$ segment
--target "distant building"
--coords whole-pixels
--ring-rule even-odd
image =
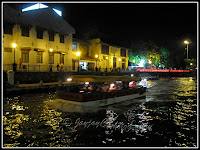
[[[101,71],[105,71],[107,67],[107,70],[108,72],[113,71],[119,71],[119,67],[121,71],[122,70],[126,70],[128,67],[128,59],[129,61],[128,53],[128,49],[123,47],[118,46],[102,42],[100,38],[96,38],[98,39],[95,39],[84,41],[73,39],[73,43],[72,48],[74,51],[80,51],[81,54],[80,59],[80,64],[82,69],[87,70],[95,70],[96,66],[99,72],[99,68],[101,68],[100,72]]]
[[[14,58],[17,65],[17,70],[21,69],[20,68],[19,61],[21,58],[22,62],[21,70],[34,71],[50,71],[52,68],[52,71],[56,71],[57,64],[64,63],[64,71],[72,71],[72,60],[71,56],[73,55],[72,48],[72,35],[75,34],[75,29],[66,21],[55,12],[51,7],[40,9],[27,11],[23,12],[19,12],[12,8],[5,3],[3,6],[3,70],[12,70],[13,68]],[[16,48],[11,47],[14,42],[16,44]]]

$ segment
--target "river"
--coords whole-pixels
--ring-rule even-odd
[[[104,107],[97,110],[93,110],[85,112],[74,112],[62,111],[51,108],[47,103],[56,99],[56,92],[32,94],[28,94],[4,97],[3,106],[3,146],[6,147],[197,147],[197,82],[196,78],[190,77],[182,77],[172,80],[163,79],[148,81],[152,86],[148,89],[146,97],[144,97]]]

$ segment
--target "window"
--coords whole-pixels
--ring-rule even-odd
[[[22,62],[25,63],[29,63],[29,50],[22,50]]]
[[[121,55],[122,57],[126,57],[126,49],[121,49]]]
[[[126,59],[122,59],[122,62],[126,62]]]
[[[12,48],[4,48],[4,52],[12,52]]]
[[[60,63],[63,63],[64,65],[64,54],[60,54]]]
[[[43,52],[37,52],[37,63],[42,63],[43,62],[43,58],[42,55],[43,57]]]
[[[5,24],[4,27],[4,34],[8,34],[12,35],[13,33],[13,25],[11,24]]]
[[[35,30],[37,31],[37,38],[39,39],[43,39],[43,31],[44,30],[40,29]]]
[[[60,43],[64,43],[64,35],[60,35]]]
[[[109,46],[105,45],[102,45],[101,49],[101,53],[104,54],[109,54]]]
[[[54,64],[54,53],[49,53],[49,64]]]
[[[27,26],[21,26],[22,34],[20,35],[27,37],[29,37],[29,27]]]
[[[54,32],[53,31],[49,31],[49,41],[54,41]]]
[[[72,45],[72,50],[75,50],[73,51],[77,50],[77,45],[78,44],[74,43]]]

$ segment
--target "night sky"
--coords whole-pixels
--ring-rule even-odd
[[[67,20],[75,29],[77,33],[73,36],[77,38],[82,38],[85,32],[91,30],[100,32],[105,38],[109,39],[115,43],[119,43],[123,46],[128,47],[130,46],[131,42],[142,41],[146,41],[150,40],[159,46],[166,47],[168,50],[176,52],[180,56],[184,54],[185,50],[185,44],[182,42],[185,40],[189,40],[192,42],[189,46],[189,58],[192,57],[197,58],[197,3],[66,3],[68,2],[62,4],[58,3],[46,3],[46,5],[51,6],[60,10],[63,12],[63,18]],[[33,4],[24,4],[20,7],[26,7]]]

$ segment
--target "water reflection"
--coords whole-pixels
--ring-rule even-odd
[[[148,147],[196,147],[197,129],[197,81],[193,78],[178,78],[173,80],[159,80],[151,81],[151,87],[148,91],[146,97],[128,101],[121,103],[104,107],[104,108],[95,111],[77,112],[67,112],[55,109],[46,104],[47,102],[52,101],[56,98],[55,93],[27,95],[4,98],[3,126],[4,130],[4,147],[15,147],[19,146],[28,147],[68,147],[100,146]],[[85,123],[90,124],[88,127]]]

